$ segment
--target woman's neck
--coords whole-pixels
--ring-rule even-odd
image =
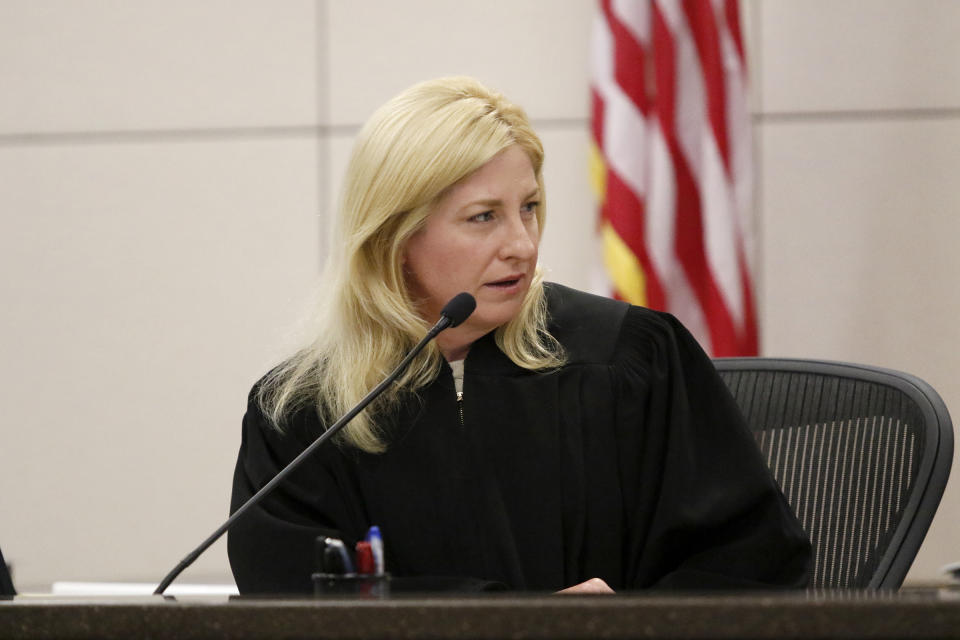
[[[436,339],[437,344],[441,351],[447,362],[465,359],[473,342],[482,337],[485,334],[476,329],[461,325],[457,327],[445,330]]]
[[[460,347],[447,349],[442,346],[440,346],[441,353],[448,362],[452,362],[465,359],[469,351],[471,344],[467,344]]]

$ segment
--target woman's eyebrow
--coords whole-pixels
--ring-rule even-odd
[[[461,208],[466,208],[475,205],[489,206],[491,207],[503,205],[503,200],[496,198],[492,198],[490,199],[479,199],[468,202]],[[521,199],[525,201],[539,194],[539,187],[534,189]]]
[[[479,205],[491,207],[503,205],[503,201],[499,199],[478,199],[465,204],[463,208],[466,208],[475,205]]]

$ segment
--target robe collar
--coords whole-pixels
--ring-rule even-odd
[[[472,344],[465,360],[465,375],[471,375],[475,374],[516,376],[532,373],[513,363],[499,348],[495,339],[495,331],[491,331]]]

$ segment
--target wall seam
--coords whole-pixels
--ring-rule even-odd
[[[830,123],[835,122],[853,122],[862,121],[881,122],[904,121],[953,120],[960,119],[960,108],[884,108],[879,109],[850,109],[816,110],[778,111],[755,113],[753,117],[756,122],[784,124],[818,122]]]
[[[316,14],[315,62],[316,66],[315,81],[315,103],[317,122],[317,167],[316,214],[319,220],[317,232],[317,273],[321,272],[331,245],[331,231],[334,212],[328,210],[329,196],[331,185],[330,175],[332,163],[330,138],[332,133],[329,123],[330,117],[330,81],[329,8],[328,0],[316,0],[315,6]]]
[[[753,170],[754,174],[752,211],[753,219],[753,257],[754,271],[753,275],[755,312],[757,321],[757,343],[758,355],[763,355],[764,351],[766,285],[765,256],[765,231],[763,202],[764,188],[763,153],[763,122],[760,117],[763,113],[762,34],[762,2],[755,0],[750,5],[752,16],[751,23],[753,32],[752,36],[754,60],[747,63],[753,65],[755,72],[752,76],[756,83],[755,90],[757,112],[751,115],[751,125],[753,156]]]

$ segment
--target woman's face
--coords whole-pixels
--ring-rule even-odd
[[[441,198],[421,229],[409,240],[405,250],[405,269],[411,291],[418,303],[420,311],[430,323],[438,320],[442,308],[457,292],[466,291],[476,298],[477,308],[464,324],[441,335],[449,341],[457,335],[472,341],[512,319],[519,311],[534,274],[538,258],[539,227],[536,215],[540,197],[539,186],[529,158],[519,146],[513,145],[498,154],[475,172],[450,188]]]

